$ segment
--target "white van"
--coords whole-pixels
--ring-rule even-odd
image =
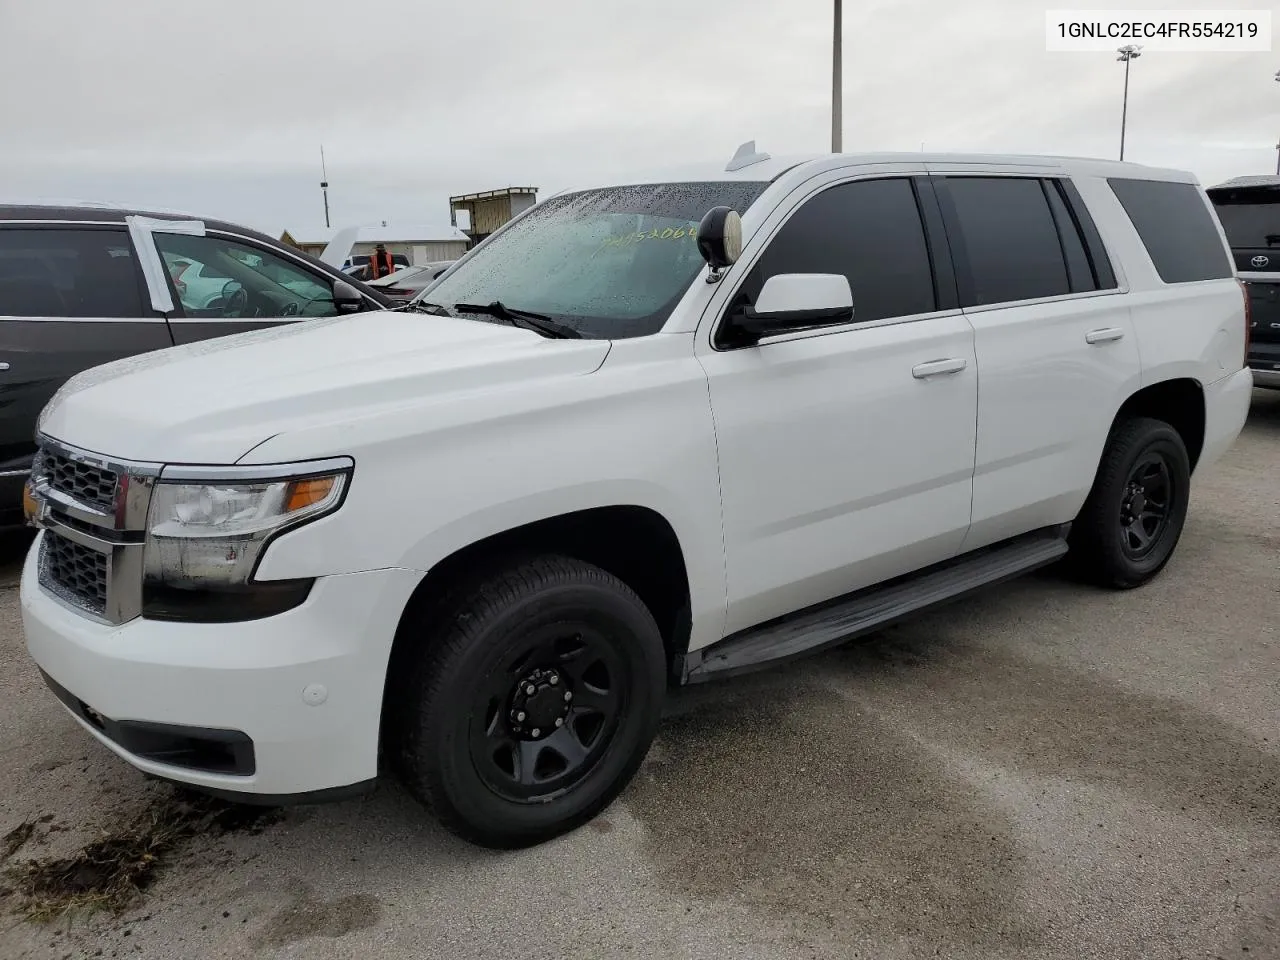
[[[689,182],[634,183],[558,195],[504,226],[405,309],[308,323],[181,347],[97,368],[75,378],[45,408],[28,507],[41,531],[25,565],[21,596],[29,651],[54,692],[90,734],[143,771],[225,796],[264,803],[310,801],[369,789],[384,758],[453,831],[487,846],[534,844],[585,822],[614,799],[643,760],[669,686],[708,681],[815,651],[1064,557],[1083,575],[1114,589],[1141,586],[1168,563],[1184,524],[1191,480],[1235,441],[1250,404],[1244,297],[1211,205],[1192,174],[1112,162],[1044,157],[894,154],[775,159],[746,148],[726,169]]]

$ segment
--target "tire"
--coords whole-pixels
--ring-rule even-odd
[[[1120,589],[1131,589],[1147,583],[1163,569],[1174,551],[1184,526],[1190,491],[1190,461],[1180,434],[1166,422],[1150,418],[1135,418],[1117,423],[1108,439],[1091,492],[1073,524],[1069,540],[1071,565],[1079,575],[1097,584]]]
[[[666,659],[662,637],[648,608],[628,586],[604,570],[568,557],[543,556],[516,563],[457,592],[424,628],[395,683],[393,759],[403,782],[454,833],[481,846],[510,849],[541,843],[586,823],[615,799],[637,771],[656,733],[666,684]]]

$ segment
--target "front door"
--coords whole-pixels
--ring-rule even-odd
[[[727,578],[729,633],[954,556],[969,526],[977,408],[977,377],[972,328],[955,307],[955,286],[937,282],[932,265],[947,257],[940,240],[925,232],[921,212],[937,221],[935,201],[909,176],[838,182],[815,191],[785,220],[742,279],[723,313],[726,318],[755,299],[768,276],[784,273],[840,273],[848,277],[854,298],[854,323],[779,335],[745,348],[718,348],[715,334],[699,351],[707,374],[719,452]]]
[[[0,476],[25,474],[35,449],[34,436],[39,412],[69,377],[95,365],[173,345],[164,318],[152,312],[128,232],[121,224],[25,224],[0,225]],[[0,513],[11,505],[0,502]]]
[[[170,320],[175,342],[181,344],[312,318],[335,316],[339,313],[333,297],[332,280],[292,259],[252,243],[211,230],[202,235],[154,232],[154,241],[166,270],[176,309]]]

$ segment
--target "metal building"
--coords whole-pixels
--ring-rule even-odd
[[[450,212],[451,222],[456,228],[458,210],[466,211],[469,217],[469,229],[465,230],[473,243],[478,243],[517,215],[536,204],[537,187],[510,187],[450,197]]]

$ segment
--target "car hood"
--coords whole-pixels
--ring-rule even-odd
[[[334,422],[480,390],[515,389],[530,381],[589,374],[601,366],[611,345],[604,340],[552,340],[530,331],[482,321],[389,311],[301,322],[157,351],[92,368],[70,379],[45,407],[40,419],[39,432],[69,444],[110,457],[165,463],[233,463],[268,438],[298,427]]]

